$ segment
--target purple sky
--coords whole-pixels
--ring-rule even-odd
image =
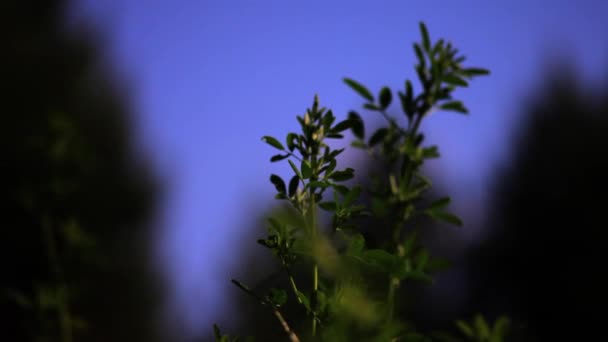
[[[426,21],[432,37],[446,37],[468,57],[469,65],[490,68],[492,76],[475,80],[470,88],[457,93],[473,115],[439,114],[425,122],[429,141],[440,145],[443,157],[430,167],[445,174],[447,191],[454,197],[455,210],[469,223],[482,217],[489,181],[498,161],[508,152],[507,139],[522,107],[518,101],[541,82],[543,59],[567,51],[589,80],[594,80],[608,54],[608,39],[600,34],[608,31],[608,1],[600,1],[447,1],[308,1],[299,3],[284,1],[190,1],[82,0],[80,8],[98,22],[109,43],[109,56],[130,84],[138,117],[140,142],[168,183],[168,199],[159,219],[159,256],[170,278],[175,314],[193,332],[206,329],[219,314],[231,274],[227,271],[237,263],[230,248],[243,229],[253,226],[250,221],[272,200],[273,188],[267,180],[269,173],[288,170],[268,161],[272,151],[259,138],[268,134],[283,138],[287,131],[296,129],[295,116],[310,106],[314,94],[340,118],[349,110],[360,107],[360,98],[340,81],[349,76],[369,86],[375,93],[384,84],[400,90],[405,78],[414,78],[412,43],[418,39],[418,21]]]

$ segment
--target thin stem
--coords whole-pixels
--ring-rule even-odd
[[[58,255],[49,217],[44,217],[42,224],[42,228],[45,242],[48,261],[56,282],[56,294],[59,300],[57,309],[59,316],[59,324],[61,339],[64,342],[72,342],[72,331],[69,307],[67,286],[63,277],[63,272]]]
[[[316,210],[315,206],[314,195],[311,198],[311,233],[313,239],[313,243],[316,243],[316,235],[317,231],[316,222]],[[317,300],[318,282],[318,265],[316,261],[314,261],[313,268],[313,287],[312,302],[311,300],[312,305],[316,305]],[[312,336],[314,337],[316,334],[317,322],[316,317],[313,313],[312,322]]]
[[[298,337],[295,333],[290,327],[280,312],[277,308],[274,308],[273,311],[274,314],[277,318],[281,324],[284,330],[288,336],[291,342],[298,342],[300,341]]]

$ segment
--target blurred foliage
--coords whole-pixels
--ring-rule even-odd
[[[608,241],[608,231],[604,215],[608,206],[607,154],[608,148],[608,84],[594,86],[583,83],[573,66],[566,63],[556,63],[545,72],[543,85],[538,92],[533,93],[524,106],[523,120],[514,137],[512,155],[502,167],[494,185],[494,207],[486,223],[491,233],[469,254],[469,275],[476,286],[471,290],[472,306],[483,307],[492,312],[509,312],[521,330],[527,331],[526,339],[541,341],[569,341],[596,340],[605,335],[601,313],[608,304],[608,288],[605,246]]]
[[[153,338],[154,298],[157,294],[152,270],[148,265],[148,237],[146,227],[158,196],[158,186],[145,164],[137,155],[131,140],[133,130],[125,93],[112,73],[99,57],[100,47],[98,37],[89,27],[67,29],[66,18],[69,2],[60,0],[22,1],[9,0],[0,5],[1,45],[0,67],[2,102],[2,150],[4,175],[2,179],[3,236],[0,247],[3,273],[1,307],[3,329],[0,339],[9,341],[149,341]]]

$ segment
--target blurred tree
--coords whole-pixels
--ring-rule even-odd
[[[149,341],[153,339],[154,297],[156,292],[152,269],[148,264],[148,237],[145,230],[158,196],[158,186],[145,164],[135,153],[131,139],[132,125],[124,93],[99,56],[99,42],[96,35],[86,28],[77,32],[67,28],[66,19],[69,1],[54,0],[26,1],[10,0],[0,5],[0,35],[3,52],[0,56],[2,112],[2,188],[3,236],[0,242],[2,270],[1,305],[3,330],[0,339],[8,341]]]
[[[559,64],[547,73],[546,84],[525,112],[523,123],[517,131],[512,158],[496,179],[494,208],[487,223],[491,233],[469,256],[470,274],[476,286],[472,289],[473,307],[482,308],[495,313],[508,312],[522,323],[532,339],[539,341],[570,341],[595,340],[594,336],[603,336],[602,313],[608,306],[605,245],[608,241],[608,232],[605,213],[608,206],[608,166],[606,133],[608,129],[608,87],[598,87],[599,94],[582,87],[574,69],[565,64]]]

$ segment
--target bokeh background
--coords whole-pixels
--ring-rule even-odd
[[[536,340],[551,341],[554,336],[583,336],[601,330],[600,317],[591,313],[606,307],[604,253],[607,237],[605,224],[608,110],[608,1],[382,1],[310,1],[298,4],[276,1],[208,1],[44,0],[27,2],[10,0],[0,5],[3,135],[4,197],[2,201],[6,215],[2,245],[3,285],[2,318],[8,323],[7,340],[28,340],[58,333],[44,316],[61,306],[68,287],[77,341],[209,340],[213,321],[241,333],[264,324],[253,319],[260,316],[228,281],[239,276],[252,283],[262,282],[273,267],[255,239],[265,233],[261,221],[275,204],[269,173],[288,173],[288,168],[267,162],[272,152],[259,138],[264,135],[282,136],[296,126],[295,115],[303,113],[315,94],[341,118],[361,100],[340,81],[349,76],[376,90],[385,85],[400,90],[405,78],[414,78],[412,42],[418,39],[418,21],[426,22],[432,37],[448,37],[468,58],[471,65],[491,69],[491,76],[477,80],[459,94],[472,114],[468,116],[440,113],[425,122],[428,142],[440,145],[443,157],[427,167],[439,193],[453,196],[453,210],[465,220],[465,229],[429,228],[428,244],[457,262],[453,270],[440,276],[437,287],[422,292],[419,307],[421,326],[436,327],[478,311],[491,315],[510,313]],[[342,162],[367,168],[365,156],[353,151]],[[365,115],[373,123],[373,112]]]

